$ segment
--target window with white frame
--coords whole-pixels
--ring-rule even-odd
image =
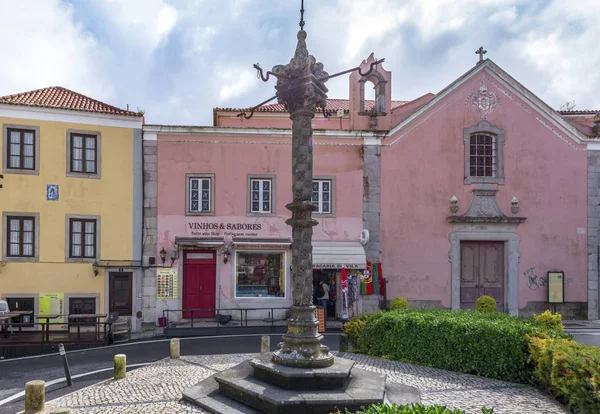
[[[212,212],[212,207],[213,203],[212,196],[212,189],[213,185],[211,177],[193,177],[189,178],[188,211],[191,213],[207,213]]]
[[[313,180],[312,187],[312,203],[319,208],[315,213],[324,214],[330,214],[332,211],[331,200],[332,184],[332,180]]]
[[[253,213],[271,213],[272,209],[272,179],[250,179],[251,193],[250,211]]]

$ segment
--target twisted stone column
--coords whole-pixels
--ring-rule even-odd
[[[298,42],[295,54],[288,65],[277,65],[272,70],[279,78],[276,86],[278,101],[284,104],[292,120],[292,168],[293,202],[286,206],[292,213],[292,217],[285,222],[292,227],[292,287],[293,303],[287,331],[272,358],[273,362],[288,366],[312,368],[330,366],[335,361],[328,347],[321,345],[322,336],[318,332],[318,322],[315,316],[316,307],[312,303],[313,292],[312,275],[312,227],[319,223],[312,218],[312,212],[318,209],[312,203],[313,147],[311,122],[318,106],[325,108],[327,89],[319,79],[326,77],[327,73],[323,71],[323,65],[307,52],[305,41],[307,33],[301,29],[298,34]]]

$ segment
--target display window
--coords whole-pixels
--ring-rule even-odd
[[[250,298],[254,297],[281,298],[285,297],[285,252],[258,252],[242,251],[236,253],[236,271],[235,290],[237,298]]]

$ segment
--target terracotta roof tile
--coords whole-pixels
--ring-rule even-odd
[[[104,114],[140,117],[144,115],[138,113],[118,108],[99,101],[62,87],[56,86],[10,95],[0,97],[0,104],[5,104],[48,108],[100,113]]]
[[[349,99],[327,99],[327,109],[332,111],[343,110],[349,112]],[[287,112],[285,109],[283,104],[275,103],[277,104],[270,104],[264,105],[256,109],[255,112]],[[214,111],[233,112],[249,111],[249,108],[220,108],[216,107]],[[392,110],[401,106],[409,102],[410,101],[392,101]],[[373,107],[375,100],[365,100],[365,111],[368,111]],[[320,107],[317,112],[321,111]]]
[[[595,115],[596,113],[600,113],[600,110],[589,110],[585,109],[587,110],[558,110],[557,112],[562,115]]]

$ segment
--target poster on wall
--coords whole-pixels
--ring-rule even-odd
[[[178,276],[178,272],[176,268],[157,268],[157,299],[176,299],[177,297],[178,287],[177,282]]]
[[[39,315],[42,316],[59,315],[55,319],[50,319],[50,323],[65,323],[64,311],[64,293],[39,293]],[[47,321],[44,319],[40,319],[40,322],[44,323]]]
[[[564,303],[564,272],[560,271],[550,271],[547,273],[548,287],[548,303]]]

